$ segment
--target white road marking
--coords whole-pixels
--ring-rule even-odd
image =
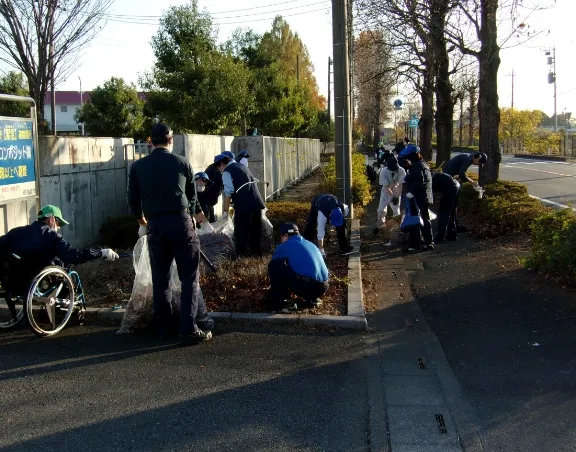
[[[565,177],[576,177],[576,175],[571,175],[542,170],[530,168],[516,167],[515,168],[515,169],[519,169],[521,170],[537,172]],[[505,167],[510,166],[509,164],[508,164],[501,165]]]
[[[530,197],[538,200],[544,203],[552,205],[557,207],[570,209],[574,211],[576,211],[576,209],[571,207],[567,205],[561,204],[554,201],[549,200],[544,198],[540,198],[536,196],[532,195],[529,195]]]

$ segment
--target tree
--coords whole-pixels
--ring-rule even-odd
[[[244,64],[250,70],[249,92],[252,103],[246,110],[246,119],[249,125],[258,128],[268,135],[281,136],[290,136],[306,134],[308,129],[315,126],[319,113],[325,109],[325,99],[319,95],[313,67],[307,49],[297,34],[292,31],[288,23],[278,15],[273,22],[271,30],[261,36],[249,31],[241,29],[235,31],[231,39],[224,46],[238,63]]]
[[[22,73],[11,71],[4,76],[0,78],[0,93],[21,96],[29,96],[27,86]],[[25,103],[6,101],[0,101],[0,116],[26,117],[30,117],[30,105]]]
[[[27,79],[29,95],[35,100],[39,119],[43,118],[45,98],[50,80],[62,80],[76,68],[78,51],[94,38],[100,29],[106,13],[113,0],[0,0],[0,60],[23,73]]]
[[[497,77],[500,64],[500,48],[515,35],[518,39],[523,36],[530,40],[536,33],[530,30],[524,20],[518,21],[518,6],[522,5],[525,9],[529,9],[526,19],[535,11],[543,9],[539,4],[531,8],[522,4],[524,0],[512,0],[504,6],[500,0],[463,0],[456,3],[461,20],[454,20],[446,30],[446,37],[453,44],[458,47],[463,54],[475,57],[478,61],[479,66],[478,85],[478,110],[480,142],[479,146],[482,151],[488,154],[488,163],[482,166],[479,180],[482,185],[497,181],[499,176],[499,165],[502,159],[499,143],[499,133],[500,111],[498,103],[498,96]],[[498,28],[502,26],[502,9],[509,10],[511,21],[510,33],[501,41],[498,37]],[[472,40],[466,33],[472,29]]]
[[[190,5],[169,8],[160,20],[160,28],[151,41],[156,60],[153,70],[142,78],[141,83],[148,92],[150,107],[161,119],[169,123],[176,131],[183,132],[217,134],[225,130],[239,132],[241,119],[245,111],[249,109],[250,99],[248,86],[250,75],[245,65],[235,60],[232,54],[220,51],[216,43],[216,34],[210,15],[199,11],[197,0],[193,0]]]
[[[138,97],[135,85],[127,85],[122,78],[112,78],[104,83],[102,87],[98,86],[84,105],[76,114],[76,121],[85,123],[86,129],[90,135],[95,136],[130,137],[134,137],[144,123],[143,103]]]
[[[335,133],[335,125],[333,120],[328,114],[327,110],[319,110],[315,119],[311,123],[307,129],[303,134],[303,138],[314,138],[319,140],[324,143],[333,142]]]
[[[355,45],[355,89],[357,100],[357,112],[358,121],[374,145],[377,145],[380,139],[380,133],[391,112],[392,106],[391,98],[394,82],[393,73],[390,69],[390,52],[385,42],[382,32],[362,31],[356,40]]]

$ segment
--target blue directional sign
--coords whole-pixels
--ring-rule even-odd
[[[400,99],[396,99],[393,104],[394,104],[394,105],[397,109],[401,107],[402,107],[403,103]]]
[[[24,118],[0,118],[0,202],[25,197],[31,197],[36,195],[36,182],[35,151],[33,133],[33,120]]]
[[[409,127],[415,128],[413,127],[418,127],[419,121],[418,119],[410,119],[409,123]]]

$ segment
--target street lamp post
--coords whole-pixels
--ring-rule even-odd
[[[548,84],[554,84],[554,132],[556,132],[558,127],[557,110],[557,85],[556,62],[555,47],[553,47],[552,52],[552,56],[550,56],[550,51],[548,50],[544,53],[548,57],[547,62],[549,66],[552,66],[551,71],[548,75]]]
[[[82,83],[81,78],[79,75],[78,77],[80,85],[80,104],[82,110],[83,104],[83,98]],[[81,125],[81,134],[83,137],[85,133],[84,128],[84,123],[82,120]]]

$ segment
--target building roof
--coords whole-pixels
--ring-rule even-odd
[[[55,93],[57,105],[76,104],[80,104],[80,91],[56,91]],[[90,91],[86,91],[82,93],[82,102],[86,102],[89,98],[92,92]],[[49,90],[46,94],[45,101],[46,104],[51,104],[51,94]],[[146,100],[146,95],[142,92],[138,92],[138,97],[142,100]]]

